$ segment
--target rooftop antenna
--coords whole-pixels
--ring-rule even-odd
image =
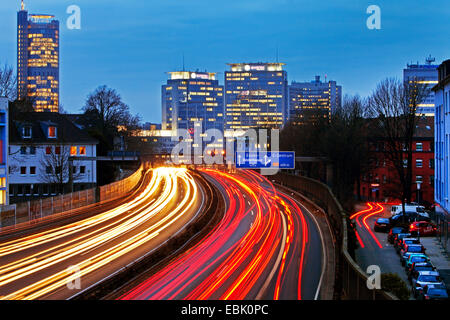
[[[426,57],[426,64],[429,65],[430,65],[434,62],[435,62],[436,59],[431,56],[431,53],[427,59]]]

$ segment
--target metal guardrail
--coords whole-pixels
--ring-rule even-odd
[[[367,282],[368,276],[357,264],[351,256],[348,251],[347,217],[342,207],[328,186],[316,180],[305,177],[286,174],[279,174],[271,178],[280,184],[288,187],[302,194],[320,207],[325,213],[337,243],[335,247],[335,257],[337,258],[335,286],[335,299],[358,300],[397,300],[395,296],[382,290],[372,290],[367,287]]]

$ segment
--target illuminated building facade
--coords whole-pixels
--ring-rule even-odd
[[[323,82],[320,80],[320,76],[316,76],[314,81],[301,83],[299,82],[293,82],[289,87],[289,100],[290,120],[293,125],[300,125],[308,122],[315,121],[320,117],[330,119],[332,112],[336,109],[341,107],[342,103],[342,87],[337,85],[336,81],[327,81]]]
[[[435,133],[434,137],[435,149],[434,147],[436,161],[435,168],[435,178],[434,182],[435,186],[435,191],[434,198],[435,202],[439,204],[436,208],[436,212],[445,212],[450,215],[450,127],[450,58],[441,64],[438,68],[438,84],[432,89],[435,94],[436,115],[435,116]]]
[[[223,133],[224,123],[224,99],[223,86],[220,86],[215,73],[201,72],[180,71],[178,72],[169,72],[169,78],[166,84],[162,86],[162,130],[168,130],[187,129],[192,135],[197,128],[201,123],[203,135],[208,129],[216,129]],[[214,142],[213,146],[222,149],[223,140]],[[204,136],[203,140],[207,140],[208,136]]]
[[[18,13],[17,38],[17,44],[18,96],[21,100],[26,98],[33,102],[34,110],[40,112],[45,111],[58,112],[59,106],[59,23],[52,15],[42,15],[28,14],[22,2],[22,8]]]
[[[4,97],[0,97],[0,205],[9,205],[9,195],[8,170],[7,172],[8,164],[8,151],[9,147],[8,126],[8,99]]]
[[[408,64],[406,69],[403,70],[403,76],[404,82],[415,83],[419,83],[426,86],[430,88],[434,87],[438,82],[438,65],[431,64],[435,59],[427,58],[425,65],[415,64]],[[429,93],[424,99],[417,107],[416,113],[419,115],[434,116],[435,112],[434,92],[431,89]]]
[[[225,72],[225,104],[226,114],[225,129],[246,130],[252,128],[282,128],[288,118],[287,101],[287,72],[283,70],[284,63],[233,63],[229,65],[231,70]]]

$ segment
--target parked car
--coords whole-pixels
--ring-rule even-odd
[[[390,218],[390,224],[393,226],[397,226],[403,224],[408,224],[417,221],[430,221],[430,216],[426,213],[421,213],[410,211],[408,211],[403,214],[394,215],[396,216]]]
[[[415,262],[417,263],[413,263],[409,269],[407,271],[408,278],[411,282],[413,278],[417,278],[419,274],[420,271],[435,271],[436,269],[433,265],[432,263],[426,262]]]
[[[422,290],[419,291],[417,297],[418,300],[448,300],[448,293],[445,285],[441,284],[428,284],[430,285],[425,285]]]
[[[403,249],[404,249],[406,245],[415,244],[420,244],[420,239],[416,238],[407,237],[403,237],[403,238],[399,240],[399,244],[396,246],[395,247],[397,253],[401,252],[399,251]]]
[[[412,289],[414,297],[417,297],[418,292],[422,290],[425,285],[436,284],[441,284],[445,286],[445,285],[440,277],[439,272],[435,271],[421,271],[418,276],[417,278],[413,278],[412,281]]]
[[[412,235],[409,233],[401,233],[396,235],[395,235],[393,244],[394,248],[396,248],[397,250],[397,248],[400,244],[401,240],[404,238],[410,237]]]
[[[407,211],[414,212],[418,212],[422,213],[425,212],[425,207],[415,204],[405,204],[405,212]],[[401,214],[403,211],[402,205],[395,205],[391,207],[391,215],[392,217],[396,215]]]
[[[401,227],[393,227],[395,228],[391,228],[388,234],[388,235],[387,239],[389,243],[393,244],[395,235],[400,233],[404,233],[406,231],[405,228]]]
[[[388,218],[378,218],[375,222],[374,227],[374,231],[380,231],[384,232],[389,230],[390,226],[390,222]]]
[[[411,268],[412,264],[418,262],[426,262],[431,263],[431,262],[428,256],[424,254],[420,253],[414,253],[409,256],[405,263],[405,271],[406,271]]]
[[[410,255],[415,254],[421,253],[425,253],[426,249],[420,244],[412,244],[405,247],[405,248],[400,251],[400,261],[403,267],[404,265],[405,267],[405,263],[407,259],[408,259]]]
[[[436,235],[437,231],[437,226],[430,222],[419,221],[417,222],[413,222],[410,226],[410,232],[412,233],[416,233],[420,236],[432,236]]]

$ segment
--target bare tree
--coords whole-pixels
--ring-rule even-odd
[[[8,100],[12,101],[16,99],[17,95],[17,78],[15,75],[13,68],[5,64],[3,68],[4,69],[0,69],[0,96],[2,96],[8,98]]]
[[[419,105],[429,93],[430,88],[417,79],[416,81],[404,83],[394,78],[389,78],[379,83],[377,87],[369,99],[368,108],[368,115],[374,118],[374,126],[371,131],[372,135],[383,141],[383,146],[382,151],[386,160],[390,163],[395,170],[398,176],[401,185],[402,203],[411,202],[412,194],[411,188],[412,184],[412,161],[413,141],[419,115],[417,114]]]
[[[140,128],[140,124],[141,118],[137,115],[130,114],[129,106],[124,103],[120,95],[113,89],[103,86],[99,86],[94,92],[89,95],[83,108],[84,113],[86,117],[86,127],[90,128],[91,134],[97,138],[100,142],[100,153],[104,153],[114,147],[114,138],[118,136],[128,137],[132,135],[134,131]]]
[[[48,153],[46,149],[45,155],[41,158],[40,163],[42,169],[40,175],[42,181],[48,184],[54,185],[59,193],[64,193],[64,188],[67,184],[71,188],[71,184],[80,178],[80,173],[75,173],[73,169],[74,168],[74,164],[71,158],[70,151],[70,146],[59,144],[48,148]]]

